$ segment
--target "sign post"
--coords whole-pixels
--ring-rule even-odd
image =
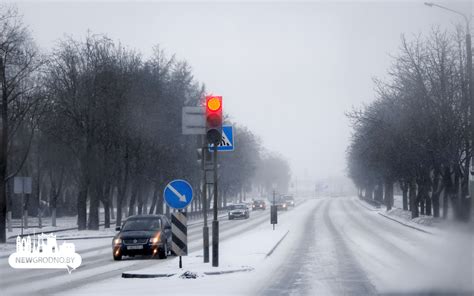
[[[203,228],[203,262],[208,264],[209,260],[209,232],[207,212],[208,207],[207,199],[208,201],[207,194],[207,178],[206,174],[207,160],[206,154],[208,154],[205,147],[206,143],[204,136],[202,136],[201,140],[201,156],[203,167],[202,165],[203,171],[203,185],[202,192],[203,200],[202,198],[203,217],[204,221]]]
[[[272,185],[273,189],[273,203],[271,207],[271,213],[270,217],[271,221],[270,221],[273,226],[273,230],[275,230],[275,224],[279,223],[278,222],[278,216],[277,207],[275,203],[275,192],[276,184],[274,184]]]
[[[17,194],[21,194],[21,236],[23,236],[23,227],[28,228],[28,212],[26,208],[25,210],[24,199],[24,194],[31,194],[32,192],[32,178],[30,177],[14,177],[14,193]]]
[[[177,179],[168,183],[164,190],[164,199],[168,206],[178,210],[178,212],[172,214],[171,220],[172,226],[172,242],[171,249],[179,258],[179,268],[182,268],[182,256],[186,256],[188,251],[187,244],[187,217],[186,212],[181,211],[184,209],[190,204],[193,198],[193,191],[191,186],[186,180]]]
[[[219,267],[219,254],[218,250],[219,246],[219,232],[218,209],[218,196],[217,189],[218,191],[217,180],[217,145],[214,145],[213,161],[214,171],[214,176],[213,193],[214,197],[213,210],[214,215],[212,225],[212,267]]]

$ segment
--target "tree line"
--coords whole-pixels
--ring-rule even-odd
[[[359,189],[359,195],[368,200],[373,200],[385,204],[389,211],[393,205],[394,185],[398,186],[402,194],[403,210],[410,210],[413,218],[421,214],[447,218],[450,207],[455,218],[464,221],[469,220],[471,203],[469,192],[469,169],[472,152],[470,133],[473,127],[470,118],[469,106],[471,98],[468,71],[473,71],[467,67],[466,33],[463,28],[459,27],[452,31],[445,31],[434,27],[427,36],[420,35],[409,40],[403,36],[399,53],[394,58],[386,79],[375,79],[375,101],[359,109],[355,109],[347,115],[352,120],[353,132],[351,143],[347,151],[348,171],[351,178]]]
[[[57,45],[47,53],[41,52],[35,44],[30,32],[15,7],[4,5],[0,7],[1,142],[0,149],[0,242],[6,242],[6,214],[11,211],[14,217],[19,217],[22,207],[32,215],[44,214],[51,215],[54,227],[57,215],[77,215],[78,230],[99,228],[99,209],[103,207],[105,227],[109,227],[113,218],[118,226],[126,216],[144,213],[169,213],[170,209],[163,202],[162,189],[172,179],[181,178],[189,181],[197,193],[189,210],[196,211],[202,210],[201,189],[202,173],[199,166],[197,148],[202,146],[199,138],[181,135],[181,110],[183,106],[198,106],[202,104],[206,91],[205,85],[196,80],[188,63],[168,54],[157,45],[151,56],[146,58],[139,52],[111,39],[105,35],[88,32],[82,39],[66,37],[58,41]],[[234,152],[221,155],[219,173],[221,204],[225,205],[228,200],[241,199],[254,188],[269,182],[266,176],[255,178],[257,171],[264,171],[270,163],[284,163],[277,168],[287,171],[273,173],[286,177],[281,184],[289,183],[289,168],[284,158],[265,151],[256,135],[243,126],[234,123],[238,145]],[[13,180],[15,176],[31,176],[33,180],[33,191],[22,204],[13,192]]]

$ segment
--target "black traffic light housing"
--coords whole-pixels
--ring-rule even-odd
[[[222,125],[223,121],[222,114],[222,96],[206,96],[206,132],[207,142],[210,144],[217,145],[221,142],[222,138]]]

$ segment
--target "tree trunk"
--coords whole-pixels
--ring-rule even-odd
[[[104,192],[102,199],[103,206],[104,210],[104,228],[110,228],[110,196],[111,186],[110,182],[106,181]]]
[[[432,203],[430,195],[427,193],[425,193],[425,215],[430,216],[431,216],[432,212]]]
[[[452,190],[453,184],[451,169],[450,167],[446,167],[444,171],[443,178],[444,191],[443,194],[443,219],[447,218],[449,203],[449,199],[452,194]]]
[[[431,199],[432,199],[433,215],[436,218],[440,216],[440,208],[439,195],[441,195],[437,192],[433,192]]]
[[[388,211],[392,209],[393,205],[393,182],[389,180],[386,180],[385,182],[384,199],[386,207],[387,212]]]
[[[132,192],[129,203],[129,207],[128,216],[131,216],[135,214],[135,205],[138,193],[139,187],[139,185],[137,181],[135,181],[133,185]]]
[[[6,221],[7,199],[7,192],[6,188],[7,176],[7,151],[9,136],[8,113],[8,94],[6,89],[5,80],[6,80],[5,73],[5,65],[3,61],[3,57],[0,57],[0,69],[1,71],[0,78],[2,82],[2,95],[0,131],[0,243],[6,243]]]
[[[52,225],[54,227],[56,227],[57,209],[57,201],[58,197],[54,189],[52,188],[51,192],[52,196],[51,201],[52,215],[51,213]]]
[[[158,196],[158,188],[157,183],[155,183],[154,190],[152,198],[152,202],[150,206],[149,213],[149,214],[153,214],[154,213],[157,202]]]
[[[137,210],[137,214],[141,215],[143,211],[144,199],[144,191],[146,191],[142,188],[140,188],[138,192],[137,199],[137,205],[138,209]],[[146,193],[145,195],[147,195]]]
[[[367,185],[367,187],[365,189],[365,193],[364,198],[367,200],[372,200],[373,192],[373,186],[371,185]]]
[[[379,202],[382,203],[383,201],[383,183],[381,182],[378,184],[377,185],[374,194],[374,199]]]
[[[80,187],[77,200],[78,223],[78,230],[85,230],[87,227],[87,202],[88,186],[87,177],[83,176],[82,178]],[[83,172],[84,176],[87,173]]]
[[[415,180],[411,180],[409,184],[409,192],[410,208],[412,215],[411,214],[412,219],[417,217],[419,216],[417,199],[416,184]]]
[[[110,196],[109,197],[110,205],[110,209],[111,219],[114,220],[115,220],[114,202],[115,192],[115,186],[114,188],[111,184]]]
[[[402,198],[403,210],[408,210],[408,184],[404,184],[401,186],[402,192]]]
[[[103,187],[98,184],[94,184],[91,189],[90,195],[89,210],[89,218],[88,229],[91,230],[99,230],[99,206],[100,204],[99,197],[101,193],[101,187]]]
[[[443,186],[441,180],[441,176],[438,169],[438,171],[435,171],[435,174],[433,178],[433,189],[431,199],[432,199],[433,211],[433,216],[435,217],[439,217],[440,215],[440,203],[439,199]]]
[[[126,183],[123,184],[118,186],[118,191],[116,207],[116,227],[121,226],[122,219],[123,213],[122,215],[123,205],[123,200],[124,200],[127,188],[127,187]]]

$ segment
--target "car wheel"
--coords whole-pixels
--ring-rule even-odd
[[[115,261],[119,261],[122,260],[122,254],[118,254],[118,255],[113,254],[113,258]]]
[[[158,250],[158,258],[161,259],[165,259],[167,258],[168,250],[166,243],[163,247]]]

